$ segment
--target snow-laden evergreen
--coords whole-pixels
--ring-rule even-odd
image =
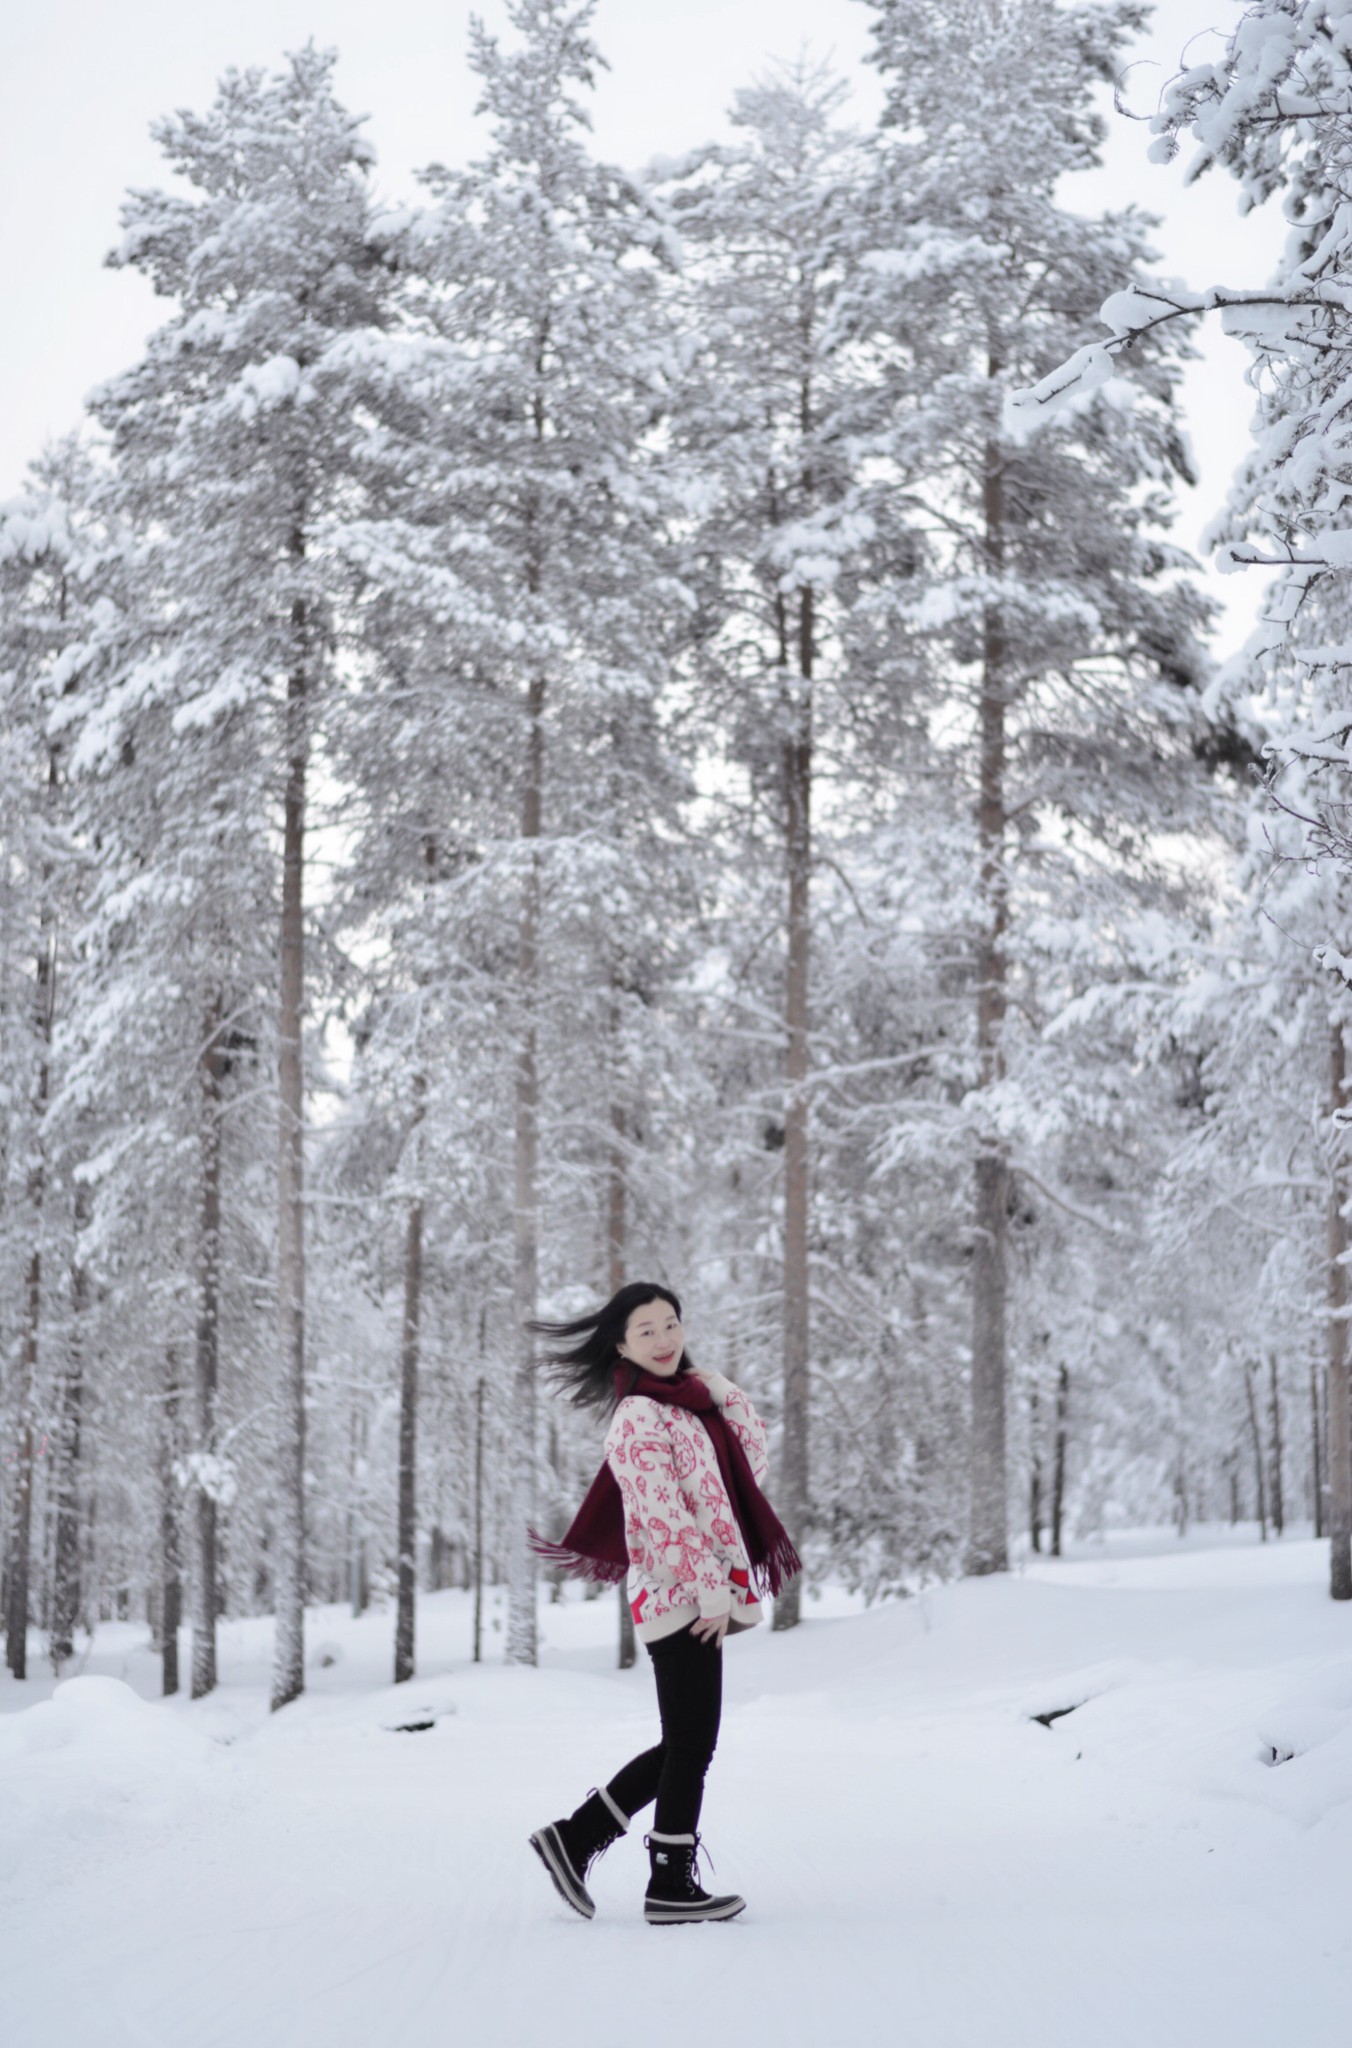
[[[1251,443],[1209,537],[1223,569],[1277,569],[1260,625],[1242,656],[1217,677],[1208,697],[1213,718],[1258,726],[1269,788],[1264,830],[1276,812],[1273,853],[1280,862],[1313,859],[1324,883],[1286,880],[1272,892],[1278,904],[1295,903],[1286,976],[1302,988],[1299,1012],[1324,1009],[1323,1022],[1311,1024],[1314,1047],[1306,1113],[1327,1118],[1317,1149],[1327,1217],[1327,1238],[1317,1258],[1328,1334],[1327,1411],[1332,1590],[1337,1598],[1352,1598],[1352,1450],[1346,1348],[1346,957],[1341,910],[1351,840],[1347,827],[1347,572],[1352,556],[1347,519],[1347,309],[1352,223],[1345,187],[1352,151],[1352,9],[1342,0],[1257,0],[1234,26],[1219,58],[1185,65],[1162,93],[1151,156],[1168,162],[1186,138],[1197,143],[1190,176],[1219,167],[1236,178],[1245,210],[1279,197],[1290,228],[1278,270],[1264,289],[1240,291],[1214,278],[1189,286],[1124,277],[1100,309],[1109,337],[1083,345],[1032,387],[1011,397],[1010,422],[1027,426],[1083,399],[1151,341],[1213,312],[1249,347],[1255,399]],[[1307,984],[1315,964],[1327,972],[1323,1002]]]
[[[223,1627],[275,1614],[273,1704],[307,1684],[306,1603],[392,1606],[392,1676],[422,1670],[421,1596],[510,1585],[488,1652],[535,1664],[540,1612],[525,1527],[561,1531],[599,1457],[592,1425],[539,1401],[523,1321],[573,1312],[642,1275],[684,1295],[694,1352],[744,1383],[773,1427],[775,1491],[809,1564],[776,1619],[807,1620],[824,1583],[875,1599],[1006,1566],[1022,1529],[1051,1552],[1132,1518],[1333,1528],[1336,1591],[1352,1478],[1346,1443],[1342,605],[1339,383],[1343,8],[1250,7],[1223,58],[1171,83],[1158,124],[1289,204],[1294,239],[1279,285],[1227,316],[1253,341],[1260,435],[1217,531],[1232,559],[1287,563],[1263,638],[1217,676],[1193,568],[1169,530],[1191,472],[1177,398],[1188,324],[1226,293],[1152,283],[1149,216],[1069,212],[1059,181],[1097,160],[1107,94],[1140,10],[1021,0],[872,0],[884,119],[859,132],[831,75],[802,60],[746,81],[726,140],[629,172],[591,149],[595,8],[581,0],[515,0],[471,39],[480,117],[408,194],[385,191],[331,54],[308,47],[156,126],[175,187],[130,194],[118,250],[164,297],[165,321],[0,511],[1,1481],[9,1667],[33,1684],[30,1637],[63,1672],[116,1617],[148,1624],[166,1692],[190,1623],[192,1694],[217,1686]]]

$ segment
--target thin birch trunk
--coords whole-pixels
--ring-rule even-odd
[[[1004,1143],[993,1129],[979,1137],[974,1174],[972,1313],[970,1523],[966,1570],[974,1576],[1008,1569],[1008,1517],[1006,1455],[1006,1342],[1008,1168]],[[1008,914],[1005,789],[1006,759],[1005,701],[1007,656],[1003,617],[993,603],[984,614],[981,687],[978,711],[978,828],[981,923],[977,951],[977,1053],[980,1087],[994,1089],[1004,1074],[1002,1038],[1006,1007],[1005,942]],[[986,444],[983,505],[986,572],[993,581],[1002,577],[1005,559],[1003,474],[998,446]],[[993,353],[987,368],[993,380],[1002,367]]]
[[[288,678],[280,957],[278,1242],[279,1390],[276,1453],[276,1625],[271,1707],[277,1711],[304,1691],[305,1513],[304,1471],[305,1449],[304,1074],[302,1040],[305,988],[304,935],[304,849],[306,828],[308,675],[304,647],[307,625],[305,600],[297,598],[292,611],[293,630],[300,652]],[[290,552],[297,561],[304,555],[304,541],[297,533]]]
[[[217,1682],[218,1540],[215,1476],[221,1251],[222,1097],[225,1066],[222,995],[215,989],[207,1004],[198,1066],[201,1176],[193,1398],[193,1449],[197,1462],[188,1494],[191,1561],[192,1641],[191,1697],[198,1699],[213,1690]]]
[[[1352,1600],[1352,1432],[1349,1427],[1348,1311],[1348,1227],[1345,1212],[1350,1193],[1337,1121],[1346,1111],[1346,1054],[1341,1017],[1332,1026],[1330,1105],[1333,1150],[1327,1224],[1328,1240],[1328,1349],[1326,1373],[1326,1453],[1328,1473],[1328,1520],[1330,1544],[1330,1594],[1336,1600]]]

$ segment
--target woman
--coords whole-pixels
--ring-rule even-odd
[[[722,1639],[761,1620],[760,1591],[775,1593],[801,1566],[789,1538],[759,1488],[767,1465],[765,1429],[747,1398],[720,1373],[696,1367],[685,1352],[679,1299],[665,1287],[632,1282],[595,1314],[572,1323],[531,1325],[553,1343],[546,1360],[576,1406],[612,1410],[602,1466],[571,1528],[557,1546],[531,1535],[537,1554],[577,1575],[612,1583],[626,1576],[635,1629],[654,1663],[662,1740],[630,1762],[566,1818],[551,1823],[529,1837],[562,1898],[587,1919],[596,1911],[584,1881],[592,1862],[626,1830],[635,1814],[656,1800],[644,1918],[650,1926],[730,1919],[745,1909],[740,1895],[707,1895],[696,1879],[697,1829],[706,1774],[721,1723]]]

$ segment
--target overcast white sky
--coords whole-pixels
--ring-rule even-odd
[[[134,359],[164,310],[138,276],[104,270],[101,259],[117,237],[119,200],[126,186],[162,183],[163,163],[146,130],[154,116],[180,106],[204,107],[226,65],[271,64],[310,37],[339,49],[338,92],[353,109],[369,114],[381,189],[390,196],[409,190],[411,169],[434,159],[455,163],[478,151],[473,82],[465,64],[466,24],[476,10],[495,28],[506,16],[496,0],[232,0],[228,8],[195,7],[183,0],[50,0],[0,8],[0,395],[0,497],[10,495],[43,440],[76,424],[86,390]],[[595,33],[611,67],[597,94],[595,128],[598,150],[630,166],[689,147],[722,129],[730,94],[774,56],[830,55],[854,85],[854,118],[866,123],[880,102],[877,80],[864,64],[870,13],[858,0],[599,0]],[[1240,220],[1233,182],[1214,173],[1185,190],[1179,168],[1148,165],[1144,127],[1115,118],[1104,170],[1064,196],[1082,210],[1134,201],[1165,218],[1157,237],[1163,271],[1194,284],[1256,285],[1268,275],[1280,244],[1280,222],[1268,217]],[[1177,534],[1190,547],[1220,501],[1245,442],[1250,406],[1241,345],[1211,332],[1186,384],[1187,419],[1204,477],[1199,491],[1187,493]],[[1132,106],[1148,111],[1187,43],[1196,62],[1234,18],[1238,0],[1160,0],[1126,87]],[[1229,605],[1223,647],[1244,637],[1257,598],[1254,584],[1232,577],[1219,586]]]

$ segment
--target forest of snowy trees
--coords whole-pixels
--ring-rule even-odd
[[[7,1661],[21,1677],[32,1624],[58,1671],[101,1618],[146,1616],[163,1651],[165,1688],[211,1689],[220,1615],[275,1612],[274,1705],[304,1689],[306,1601],[389,1601],[397,1678],[415,1670],[415,1590],[485,1578],[508,1585],[507,1659],[536,1660],[536,1584],[526,1525],[559,1534],[599,1460],[597,1429],[541,1395],[525,1321],[581,1312],[626,1278],[659,1279],[684,1295],[692,1350],[746,1386],[773,1427],[773,1494],[808,1563],[875,1598],[1128,1519],[1299,1521],[1332,1538],[1332,1592],[1352,1598],[1346,1328],[1352,861],[1347,365],[1352,279],[1352,0],[1255,0],[1222,55],[1165,88],[1154,143],[1287,208],[1290,245],[1269,293],[1154,282],[1149,217],[1067,211],[1062,181],[1095,163],[1137,0],[867,0],[886,103],[876,133],[849,127],[838,80],[804,62],[747,83],[727,141],[630,174],[591,152],[587,105],[597,66],[588,0],[506,0],[507,32],[472,37],[482,113],[466,167],[429,166],[415,204],[383,200],[365,127],[337,99],[334,54],[309,46],[157,124],[171,185],[128,195],[115,252],[163,295],[165,322],[0,508],[0,1504]],[[1191,462],[1176,399],[1191,335],[1210,317],[1250,342],[1255,434],[1236,422],[1237,485],[1214,530],[1226,562],[1273,583],[1261,632],[1235,661],[1212,656],[1213,602],[1170,529]]]

